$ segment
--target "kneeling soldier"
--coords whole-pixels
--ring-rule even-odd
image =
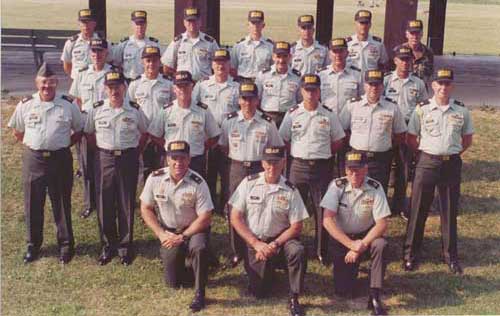
[[[372,310],[372,315],[385,315],[386,312],[380,301],[380,293],[384,276],[385,267],[384,258],[384,250],[387,243],[383,237],[387,229],[387,218],[391,214],[384,191],[380,183],[366,176],[368,172],[367,159],[364,153],[352,151],[346,155],[346,177],[333,180],[320,205],[324,208],[323,225],[333,239],[333,269],[335,293],[340,296],[351,297],[360,261],[369,256],[371,260],[370,281],[370,295],[367,307]]]
[[[190,151],[189,144],[184,141],[171,141],[167,147],[167,155],[168,167],[153,172],[148,178],[140,198],[141,202],[141,214],[147,226],[151,229],[161,242],[160,255],[163,263],[165,282],[172,287],[178,287],[187,280],[185,260],[188,258],[194,271],[195,285],[195,296],[189,308],[195,313],[205,307],[205,289],[208,273],[208,246],[209,230],[213,208],[212,202],[207,184],[199,174],[189,169],[190,157]],[[159,207],[159,216],[155,212],[155,206]]]
[[[304,219],[308,218],[308,214],[298,190],[287,180],[282,175],[283,168],[285,163],[284,157],[285,147],[265,147],[262,164],[264,172],[248,176],[241,183],[231,198],[230,204],[234,207],[231,213],[231,224],[246,243],[247,249],[245,256],[245,269],[249,277],[249,292],[259,298],[264,297],[269,291],[271,287],[271,277],[276,267],[285,265],[288,269],[290,289],[290,297],[289,306],[291,315],[302,315],[301,307],[298,301],[298,296],[303,287],[304,276],[306,269],[306,261],[305,250],[299,239]]]

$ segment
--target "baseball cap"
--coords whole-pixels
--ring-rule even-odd
[[[257,97],[258,95],[258,90],[256,85],[252,82],[244,82],[240,84],[239,89],[239,93],[240,97]]]
[[[454,75],[453,70],[452,70],[448,68],[441,68],[437,70],[434,76],[433,81],[442,82],[452,82],[454,79]]]
[[[320,88],[321,82],[319,76],[315,74],[306,74],[301,77],[300,86],[305,89],[312,88]]]
[[[191,83],[194,83],[191,73],[188,71],[179,71],[175,73],[173,82],[175,86],[176,85],[183,85]]]
[[[252,10],[248,12],[248,21],[253,22],[260,22],[264,21],[264,12],[259,10]]]
[[[366,83],[379,83],[379,84],[383,83],[383,78],[384,76],[382,70],[378,69],[370,69],[372,70],[367,70],[365,73],[365,78],[364,78]]]
[[[345,163],[346,167],[351,168],[360,168],[364,167],[367,163],[367,158],[365,153],[357,151],[349,151],[346,155]]]
[[[95,20],[95,17],[91,9],[83,9],[78,11],[78,21],[82,21],[83,22],[87,21],[91,21]]]
[[[285,156],[285,147],[283,146],[268,146],[264,148],[262,159],[262,160],[269,161],[277,161],[283,159]]]
[[[364,22],[371,22],[372,14],[370,11],[366,10],[360,10],[356,12],[355,17],[355,21],[363,23]]]
[[[115,70],[112,70],[107,72],[106,71],[104,83],[105,85],[122,84],[126,81],[125,80],[123,73]]]
[[[170,156],[189,156],[190,154],[190,148],[189,144],[185,141],[178,140],[176,141],[171,141],[167,146],[166,154]]]
[[[198,8],[192,7],[188,7],[184,9],[184,20],[195,20],[199,18],[200,14]]]
[[[156,46],[146,45],[144,48],[141,55],[141,58],[151,57],[155,56],[160,57],[160,49]]]

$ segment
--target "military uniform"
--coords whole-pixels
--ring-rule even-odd
[[[451,99],[448,105],[440,107],[433,98],[416,109],[412,115],[409,125],[409,134],[420,137],[419,147],[420,155],[416,168],[412,191],[411,208],[411,213],[404,245],[404,257],[405,261],[413,262],[418,259],[423,237],[425,224],[430,206],[433,200],[435,187],[437,187],[439,199],[444,260],[449,264],[458,261],[457,246],[457,216],[460,193],[460,188],[462,161],[460,155],[463,149],[462,144],[462,137],[466,135],[472,135],[474,131],[470,114],[461,102]],[[447,74],[442,76],[454,78],[449,75],[450,70],[446,70]],[[438,73],[439,77],[441,69]]]
[[[80,112],[70,97],[63,95],[56,95],[52,101],[45,102],[41,100],[39,94],[35,93],[31,96],[25,97],[18,105],[8,124],[9,127],[14,129],[18,132],[23,133],[23,143],[25,147],[23,153],[23,181],[25,220],[27,228],[27,236],[28,251],[32,248],[35,258],[43,242],[44,207],[47,191],[51,201],[53,213],[57,231],[57,241],[61,254],[71,257],[74,251],[74,240],[71,219],[71,197],[73,182],[73,163],[70,149],[71,141],[71,133],[81,133],[83,124]],[[29,260],[25,257],[26,263],[35,259]]]
[[[113,64],[116,66],[121,66],[125,77],[129,80],[135,79],[143,74],[144,69],[141,58],[143,49],[147,46],[151,46],[160,47],[157,39],[153,37],[146,37],[143,39],[139,39],[132,35],[122,39],[119,43],[113,46],[112,52]]]
[[[348,56],[348,63],[358,68],[363,72],[369,69],[379,68],[379,66],[387,64],[388,60],[388,56],[381,38],[376,36],[368,35],[367,41],[359,41],[355,34],[347,38],[349,55]]]
[[[318,74],[321,81],[321,99],[324,104],[339,116],[343,109],[350,99],[358,97],[362,95],[363,91],[361,75],[361,71],[353,65],[347,66],[340,72],[335,72],[332,66],[330,65],[320,70]]]
[[[249,35],[239,41],[233,46],[231,54],[231,63],[233,68],[236,69],[239,77],[255,79],[259,71],[269,68],[272,63],[272,52],[273,44],[272,40],[263,36],[257,41],[252,41]]]
[[[322,68],[327,66],[329,62],[328,55],[328,49],[324,46],[320,44],[315,40],[312,45],[308,47],[304,47],[301,41],[299,40],[292,44],[291,49],[292,59],[291,64],[291,68],[295,69],[302,74],[311,73],[316,73]]]

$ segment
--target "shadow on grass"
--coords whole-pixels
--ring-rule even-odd
[[[464,194],[462,194],[460,200],[460,205],[459,214],[469,214],[475,212],[482,213],[480,214],[497,212],[500,208],[500,199],[493,197],[481,197]]]
[[[479,180],[493,182],[500,180],[500,162],[494,161],[472,160],[472,163],[463,163],[462,172],[462,177],[464,181],[475,181]]]

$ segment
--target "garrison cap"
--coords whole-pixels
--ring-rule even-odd
[[[177,71],[174,76],[174,78],[173,83],[176,85],[185,85],[190,83],[194,83],[191,73],[188,71]]]
[[[215,61],[226,61],[230,60],[230,54],[228,50],[223,48],[221,48],[216,50],[215,49],[212,60]]]
[[[258,95],[258,91],[257,87],[254,82],[244,81],[246,82],[242,82],[239,87],[239,93],[240,97],[257,97]]]
[[[412,50],[409,46],[405,45],[399,45],[395,47],[393,51],[394,52],[394,56],[400,59],[411,59],[413,58],[413,54]]]
[[[143,10],[136,10],[131,13],[131,20],[135,22],[146,22],[147,20],[147,12]]]
[[[302,15],[298,17],[297,23],[299,27],[310,26],[314,26],[314,17],[311,15]]]
[[[190,148],[189,144],[185,141],[177,140],[179,141],[173,141],[169,143],[167,147],[166,154],[170,156],[189,156],[190,154]]]
[[[262,160],[269,161],[277,161],[283,159],[285,156],[285,147],[283,146],[267,146],[269,147],[265,147],[263,153]]]
[[[319,76],[315,74],[306,74],[302,76],[300,82],[301,87],[305,89],[312,88],[320,88],[321,82]]]
[[[365,72],[365,78],[364,78],[366,83],[375,83],[382,84],[384,79],[384,73],[379,69],[370,69]]]
[[[50,77],[55,75],[55,73],[51,68],[45,61],[40,67],[38,70],[37,75],[37,77]]]
[[[94,21],[95,19],[95,17],[92,10],[90,9],[83,9],[78,11],[78,21],[86,22],[87,21]]]
[[[90,43],[90,49],[93,50],[103,50],[108,48],[108,42],[104,39],[92,39]]]
[[[446,68],[441,68],[437,70],[434,76],[433,81],[442,82],[452,82],[454,79],[454,74],[452,69]]]
[[[104,84],[106,85],[123,84],[125,83],[125,79],[123,73],[115,70],[111,70],[105,73],[105,77]]]
[[[141,55],[141,58],[151,57],[155,56],[160,57],[160,49],[156,46],[146,45],[144,48]]]
[[[329,49],[333,51],[334,50],[340,50],[347,49],[347,42],[345,38],[335,38],[331,40],[329,44]]]
[[[259,10],[252,10],[248,12],[248,21],[253,22],[263,22],[264,20],[264,12]]]
[[[281,54],[286,54],[286,55],[290,54],[290,45],[288,42],[282,41],[278,41],[274,43],[273,48],[273,53],[278,55]]]
[[[356,12],[355,17],[354,16],[355,21],[362,23],[371,22],[372,17],[372,13],[370,11],[366,10],[360,10]]]
[[[421,31],[423,30],[423,22],[420,20],[409,20],[407,23],[407,25],[406,30],[410,32]]]
[[[351,168],[360,168],[364,167],[367,163],[367,158],[365,153],[358,151],[350,151],[346,153],[345,163],[346,167]]]
[[[196,20],[199,18],[200,14],[198,8],[194,7],[188,7],[184,9],[184,20]]]

